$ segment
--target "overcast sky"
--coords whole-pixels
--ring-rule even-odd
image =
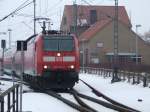
[[[21,15],[33,15],[33,4],[30,4],[30,5],[12,16],[1,22],[0,23],[0,32],[7,32],[8,28],[11,28],[12,30],[12,40],[25,39],[31,35],[33,34],[33,18],[31,17],[25,17]],[[119,0],[119,5],[121,5],[125,6],[129,16],[131,17],[131,21],[133,26],[133,30],[135,30],[135,26],[136,24],[140,24],[143,26],[138,29],[138,32],[142,34],[147,31],[150,30],[150,12],[149,14],[150,8],[150,0]],[[72,4],[73,2],[73,0],[36,0],[37,6],[37,16],[47,17],[51,19],[51,22],[54,24],[50,27],[53,29],[59,29],[59,27],[63,10],[65,4]],[[0,19],[7,15],[11,12],[15,10],[19,5],[26,1],[27,0],[0,0]],[[94,5],[114,5],[114,0],[77,0],[77,4],[80,4],[85,5],[83,4],[89,5],[86,3],[82,1],[87,1],[89,4]],[[0,34],[0,39],[5,38],[8,40],[8,32],[7,35],[4,35]],[[39,33],[40,29],[39,31],[40,27],[38,22],[37,25],[37,30]],[[32,1],[33,0],[29,0],[28,3]]]

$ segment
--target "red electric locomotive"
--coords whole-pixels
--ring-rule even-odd
[[[60,33],[53,31],[49,31],[41,34],[35,37],[33,36],[26,40],[27,42],[27,51],[24,52],[24,76],[23,74],[24,79],[32,81],[35,83],[40,84],[49,88],[72,88],[78,80],[79,66],[79,50],[78,41],[75,35],[65,34]],[[21,53],[19,52],[14,52],[13,57],[12,55],[13,62],[13,66],[16,73],[19,73],[21,65]],[[4,63],[5,65],[5,60]]]

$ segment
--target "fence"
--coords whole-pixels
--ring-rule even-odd
[[[143,87],[147,87],[150,83],[150,74],[146,73],[142,72],[144,73],[136,72],[132,72],[120,70],[119,69],[118,74],[119,79],[123,80],[124,81],[126,80],[130,83],[134,84],[138,84],[142,82],[143,82]],[[98,68],[86,67],[82,68],[84,67],[82,67],[80,68],[81,72],[85,72],[86,73],[99,75],[104,77],[104,78],[108,77],[112,77],[113,73],[113,69]]]
[[[0,112],[5,112],[3,111],[8,112],[18,112],[19,111],[18,107],[19,105],[18,100],[19,102],[19,84],[17,84],[13,86],[1,94],[0,95]],[[5,108],[6,106],[6,110]]]

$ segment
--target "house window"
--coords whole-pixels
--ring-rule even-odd
[[[92,64],[96,64],[100,63],[100,60],[98,56],[98,52],[96,51],[98,51],[95,47],[95,50],[94,48],[90,54],[90,63]]]
[[[93,24],[97,21],[97,11],[95,10],[90,10],[90,23]]]
[[[102,42],[97,42],[96,45],[97,48],[102,48],[104,46]]]

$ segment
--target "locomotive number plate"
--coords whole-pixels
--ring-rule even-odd
[[[57,57],[56,56],[55,61],[62,61],[64,59],[61,57]]]

